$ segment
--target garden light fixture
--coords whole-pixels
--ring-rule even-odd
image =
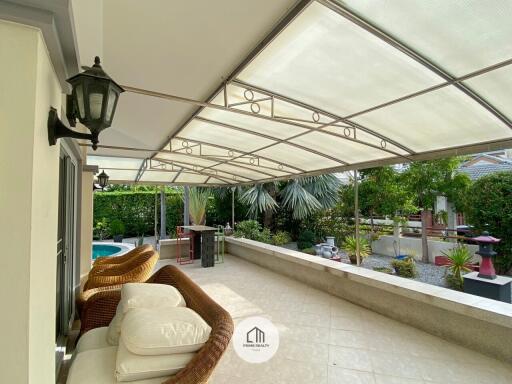
[[[99,186],[100,186],[103,191],[108,184],[109,176],[103,171],[97,176]]]
[[[65,126],[58,117],[56,109],[51,106],[48,119],[48,137],[50,145],[55,145],[58,138],[65,137],[70,137],[78,139],[86,139],[92,141],[92,147],[95,151],[99,142],[98,137],[102,130],[111,126],[120,93],[125,90],[109,77],[103,70],[100,64],[100,58],[96,56],[92,67],[84,67],[84,72],[78,74],[66,80],[72,85],[72,94],[67,96],[67,118],[71,126],[75,128],[77,119],[90,130],[90,133],[83,133],[74,131]]]

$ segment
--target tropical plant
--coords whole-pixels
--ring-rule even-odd
[[[291,242],[291,238],[289,233],[285,231],[277,231],[272,237],[272,243],[275,245],[280,246]]]
[[[120,220],[116,220],[118,219],[114,220],[110,223],[110,233],[114,236],[120,236],[124,234],[125,232],[125,227],[124,223]]]
[[[210,190],[203,188],[198,188],[194,187],[190,188],[189,199],[189,212],[190,218],[193,224],[198,225],[204,224],[206,217],[206,209],[210,195]]]
[[[299,250],[301,250],[313,247],[315,244],[316,237],[315,233],[310,230],[305,230],[300,233],[298,238],[297,241],[297,246]]]
[[[337,199],[337,194],[340,184],[339,179],[334,175],[329,174],[319,176],[298,178],[284,182],[275,182],[263,184],[258,184],[246,190],[240,197],[241,202],[249,205],[249,215],[255,218],[258,214],[265,213],[265,226],[268,227],[272,222],[272,216],[276,209],[280,206],[291,212],[294,219],[298,220],[306,218],[324,208],[329,208],[333,206]]]
[[[497,272],[503,274],[509,271],[512,267],[512,173],[509,172],[505,173],[497,173],[480,178],[470,187],[467,208],[465,212],[468,223],[472,225],[477,232],[487,231],[493,236],[501,239],[500,243],[496,244],[495,249],[497,253],[495,260],[495,265]]]
[[[464,245],[460,245],[452,249],[447,252],[441,252],[448,258],[448,262],[447,267],[450,273],[447,277],[447,282],[455,288],[455,289],[462,290],[463,286],[463,277],[464,272],[469,272],[473,269],[471,269],[472,256],[469,251],[468,247]]]
[[[404,259],[396,259],[392,260],[391,264],[395,271],[397,275],[402,277],[409,278],[413,278],[417,276],[417,272],[416,265],[414,258],[410,256]]]
[[[343,248],[349,257],[352,264],[356,264],[357,262],[356,251],[357,253],[357,240],[355,236],[347,236],[344,240],[343,244]],[[367,239],[363,237],[359,237],[359,254],[361,258],[365,258],[371,254],[371,248],[369,243]]]
[[[382,267],[374,267],[373,270],[384,273],[388,274],[392,274],[393,272],[394,271],[391,268],[387,267],[380,266]]]

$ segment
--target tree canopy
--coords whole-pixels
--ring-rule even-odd
[[[468,222],[475,227],[477,232],[488,231],[492,236],[502,239],[496,248],[498,254],[495,264],[499,273],[504,273],[512,268],[512,173],[506,172],[484,176],[477,181],[469,188],[467,210],[466,208]]]

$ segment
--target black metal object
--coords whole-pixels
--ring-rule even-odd
[[[115,113],[119,96],[124,90],[104,72],[100,64],[100,59],[96,55],[93,67],[82,67],[86,70],[66,80],[72,85],[72,94],[66,97],[67,111],[66,116],[71,127],[76,127],[76,118],[90,130],[90,134],[76,132],[70,129],[63,124],[58,117],[57,112],[54,108],[50,109],[48,120],[48,137],[50,145],[55,145],[58,138],[67,137],[90,140],[92,143],[92,147],[95,151],[99,142],[98,137],[103,129],[110,127]]]
[[[206,231],[201,233],[202,242],[201,245],[201,267],[214,267],[215,245],[215,238],[214,231]]]
[[[501,281],[478,278],[475,272],[464,276],[464,292],[467,293],[492,299],[508,303],[512,303],[512,291],[511,287],[512,279],[505,277],[500,278],[508,280],[500,284]]]
[[[108,185],[109,176],[103,171],[97,176],[99,186],[100,186],[102,190]]]
[[[201,267],[214,267],[215,247],[215,230],[208,230],[206,231],[199,231],[195,232],[195,236],[193,238],[193,246],[194,252],[193,256],[194,260],[201,260]]]

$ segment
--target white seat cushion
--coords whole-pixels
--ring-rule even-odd
[[[99,327],[91,330],[82,335],[79,340],[75,349],[75,353],[80,353],[89,350],[102,348],[106,348],[111,346],[107,341],[108,327]]]
[[[121,338],[117,354],[116,365],[116,377],[118,381],[128,381],[141,380],[165,376],[169,376],[173,375],[185,367],[188,363],[195,355],[195,353],[191,353],[164,355],[147,356],[137,355],[130,352],[125,346]]]
[[[122,286],[121,293],[121,300],[118,306],[115,316],[109,326],[107,340],[110,345],[118,345],[119,341],[119,336],[121,329],[121,325],[125,313],[131,309],[136,308],[151,308],[174,307],[185,307],[186,303],[180,292],[174,287],[166,284],[138,283],[127,283]]]
[[[173,286],[166,284],[142,283],[127,283],[122,286],[121,292],[121,296],[125,312],[132,308],[144,308],[167,307],[185,307],[186,304],[185,300],[179,291]]]
[[[85,351],[77,355],[70,368],[66,384],[117,384],[115,373],[117,347],[104,348]],[[133,384],[160,384],[166,380],[166,376],[147,380],[134,381]]]
[[[122,325],[121,334],[121,338],[128,350],[133,353],[141,355],[163,355],[177,353],[185,353],[194,352],[200,349],[206,342],[210,336],[211,328],[198,314],[189,308],[177,307],[178,308],[133,309],[126,313]]]

